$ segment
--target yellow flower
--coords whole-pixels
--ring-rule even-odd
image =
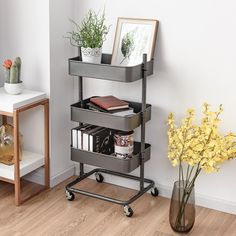
[[[181,222],[182,217],[188,198],[186,198],[187,194],[193,190],[196,179],[202,170],[206,173],[210,173],[219,171],[219,165],[228,160],[236,157],[236,134],[232,133],[231,132],[225,135],[221,135],[218,128],[220,123],[219,117],[223,110],[222,104],[220,105],[217,111],[211,111],[209,103],[204,103],[202,107],[203,117],[199,126],[194,124],[195,112],[192,108],[188,109],[186,116],[182,121],[179,127],[175,124],[174,114],[170,113],[168,117],[168,157],[171,163],[174,167],[179,166],[179,180],[181,184],[183,180],[187,185],[183,186],[184,190],[182,199],[178,199],[180,203],[179,208],[179,212],[176,219],[176,223]]]
[[[202,109],[203,113],[203,117],[200,125],[193,124],[195,116],[195,111],[191,108],[187,110],[187,116],[183,119],[180,127],[176,126],[173,113],[170,113],[168,117],[168,156],[173,166],[182,165],[182,163],[186,163],[187,165],[194,166],[200,170],[203,169],[206,173],[210,173],[219,170],[219,164],[236,156],[236,135],[233,133],[228,133],[227,135],[223,136],[220,134],[218,129],[220,122],[219,116],[222,112],[223,108],[221,104],[216,112],[211,111],[209,103],[204,103]]]

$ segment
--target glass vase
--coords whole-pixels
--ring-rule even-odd
[[[176,181],[174,184],[171,201],[169,215],[169,221],[171,226],[174,231],[181,233],[185,233],[189,232],[192,228],[194,224],[195,220],[195,201],[194,186],[190,184],[185,181]]]

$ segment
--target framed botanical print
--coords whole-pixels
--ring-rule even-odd
[[[158,27],[158,21],[156,20],[143,19],[127,18],[118,18],[115,39],[113,49],[112,59],[111,63],[112,65],[127,66],[133,66],[142,63],[143,54],[146,53],[148,61],[152,59],[154,54],[157,33]]]

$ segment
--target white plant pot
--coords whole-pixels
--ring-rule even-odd
[[[83,62],[85,62],[99,64],[101,63],[102,52],[102,48],[87,48],[81,47],[82,59]]]
[[[5,91],[10,94],[14,95],[21,94],[23,90],[23,82],[19,82],[21,83],[12,84],[14,83],[10,84],[12,83],[5,83],[4,86]]]

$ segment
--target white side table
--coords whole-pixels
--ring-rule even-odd
[[[14,135],[14,157],[15,163],[11,166],[5,165],[0,163],[0,180],[3,181],[14,184],[15,186],[15,204],[18,206],[25,201],[42,191],[41,190],[25,199],[21,199],[20,182],[20,178],[29,173],[35,170],[40,167],[44,167],[45,171],[45,175],[44,182],[45,188],[49,188],[49,122],[49,99],[46,98],[46,94],[42,92],[33,91],[29,90],[24,90],[22,94],[18,95],[10,95],[5,92],[4,88],[0,88],[0,114],[2,117],[3,123],[7,123],[7,117],[13,117]],[[22,161],[19,161],[19,113],[41,105],[44,106],[44,155],[39,154],[30,152],[23,150],[22,155]]]

